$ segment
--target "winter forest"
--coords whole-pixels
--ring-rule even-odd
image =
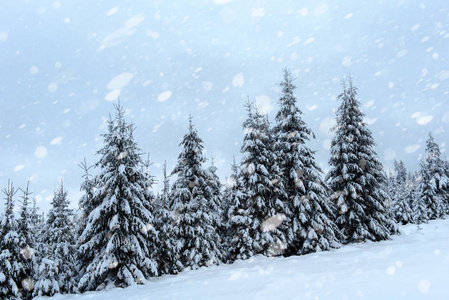
[[[104,1],[19,0],[2,2],[0,14],[0,299],[71,300],[124,299],[157,300],[300,299],[449,299],[449,165],[447,133],[449,129],[449,9],[445,0],[310,1],[278,0]]]
[[[285,68],[278,110],[274,122],[270,121],[250,99],[246,103],[247,117],[243,124],[244,138],[241,150],[242,160],[233,162],[231,174],[223,187],[212,159],[208,163],[203,154],[204,145],[191,118],[181,144],[176,166],[170,173],[164,167],[163,190],[155,195],[151,189],[156,178],[147,171],[151,163],[143,154],[134,136],[136,125],[124,118],[124,109],[118,100],[108,122],[107,131],[102,134],[103,146],[97,151],[98,160],[94,165],[80,164],[85,172],[81,186],[83,192],[78,211],[69,208],[68,193],[63,184],[55,191],[50,210],[45,218],[39,214],[28,188],[16,188],[11,181],[3,188],[5,211],[1,221],[1,247],[0,278],[2,299],[30,299],[35,296],[96,291],[145,283],[146,279],[166,274],[176,274],[184,270],[245,260],[259,254],[270,257],[300,255],[337,248],[353,243],[386,240],[398,233],[398,224],[423,223],[446,216],[449,212],[449,164],[442,156],[438,146],[430,132],[419,172],[410,174],[402,161],[395,162],[395,174],[385,174],[375,151],[375,142],[368,126],[364,122],[356,87],[351,76],[343,79],[329,161],[330,171],[325,175],[315,162],[314,151],[307,146],[314,134],[304,121],[295,93],[295,85],[290,71]],[[18,202],[20,215],[15,218],[14,204]]]

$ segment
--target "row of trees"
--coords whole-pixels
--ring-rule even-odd
[[[419,172],[413,173],[408,173],[406,169],[405,165],[402,161],[394,163],[395,174],[389,174],[387,189],[391,202],[390,212],[397,223],[404,225],[410,223],[420,224],[426,221],[444,217],[449,214],[449,162],[442,159],[440,150],[438,145],[434,140],[433,136],[429,133],[429,137],[426,143],[426,157],[421,161]]]
[[[154,179],[148,171],[150,163],[142,158],[141,151],[133,136],[134,124],[126,123],[122,107],[117,104],[114,117],[109,120],[107,133],[103,134],[104,145],[98,152],[100,159],[95,165],[98,172],[94,177],[85,161],[81,165],[85,172],[81,189],[85,193],[80,200],[78,217],[70,208],[63,185],[55,192],[51,209],[45,222],[39,219],[35,209],[28,209],[29,192],[23,192],[20,218],[16,222],[13,211],[13,198],[16,191],[10,183],[5,190],[6,210],[1,225],[0,296],[5,299],[26,299],[36,295],[48,295],[106,289],[142,283],[147,278],[164,274],[176,274],[187,268],[195,268],[246,259],[255,255],[278,256],[298,255],[335,248],[347,243],[384,240],[397,232],[396,222],[422,222],[444,216],[449,210],[447,177],[449,173],[448,165],[441,158],[438,147],[430,136],[426,149],[427,155],[418,176],[407,176],[403,163],[397,163],[396,176],[387,177],[374,149],[375,145],[371,132],[366,126],[351,78],[343,83],[343,91],[339,96],[340,105],[337,111],[335,133],[331,146],[330,172],[325,176],[316,163],[314,153],[306,144],[314,135],[302,119],[302,112],[297,106],[291,74],[285,69],[279,106],[273,127],[251,102],[246,103],[248,116],[243,124],[244,132],[241,161],[232,165],[232,173],[223,188],[217,175],[217,169],[213,164],[206,168],[202,142],[190,118],[188,131],[181,143],[181,149],[176,166],[168,177],[164,166],[164,189],[156,197],[151,190]],[[174,179],[170,187],[169,177]]]

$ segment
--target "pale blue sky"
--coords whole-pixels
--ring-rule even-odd
[[[128,118],[136,124],[135,137],[144,152],[151,152],[152,173],[160,179],[162,164],[166,159],[169,170],[173,168],[179,152],[178,145],[187,129],[189,113],[193,118],[206,149],[206,158],[214,155],[222,181],[229,172],[233,155],[238,157],[243,135],[241,124],[246,115],[243,105],[247,97],[257,100],[274,120],[283,68],[288,67],[296,77],[298,105],[317,138],[308,145],[316,150],[318,163],[326,170],[331,136],[328,131],[333,122],[336,97],[341,91],[340,78],[351,72],[360,91],[359,97],[378,146],[377,151],[386,168],[391,167],[394,158],[403,160],[409,169],[418,169],[418,160],[423,153],[428,132],[432,131],[442,150],[446,149],[449,126],[449,11],[445,0],[431,1],[259,1],[236,0],[184,1],[2,1],[0,15],[0,186],[5,187],[9,178],[18,186],[25,187],[28,179],[43,209],[47,210],[54,189],[62,177],[75,207],[78,202],[82,171],[77,165],[84,157],[92,164],[99,160],[95,153],[102,145],[100,134],[105,133],[105,121],[113,110],[113,101],[119,94]]]

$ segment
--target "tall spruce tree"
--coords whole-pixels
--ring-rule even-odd
[[[95,183],[93,179],[93,175],[89,173],[92,166],[88,166],[85,157],[84,161],[79,164],[79,167],[85,172],[82,176],[83,180],[80,189],[83,194],[80,199],[78,205],[79,211],[77,215],[76,234],[77,239],[80,237],[83,231],[86,226],[88,216],[94,209],[98,203],[94,203],[94,197]]]
[[[218,213],[212,203],[213,200],[207,189],[208,175],[203,166],[205,159],[203,155],[203,143],[192,123],[192,118],[190,118],[189,125],[189,131],[184,137],[180,145],[182,149],[178,157],[178,160],[172,174],[177,176],[172,188],[172,208],[174,221],[173,230],[173,234],[177,241],[176,249],[177,267],[179,271],[185,268],[195,268],[219,263],[222,259],[220,249],[218,229],[214,227],[214,221],[215,217]]]
[[[19,242],[21,262],[23,266],[26,278],[22,282],[23,291],[22,292],[22,298],[26,299],[30,299],[32,296],[34,286],[36,262],[35,251],[35,234],[33,226],[32,213],[30,202],[29,181],[25,190],[22,190],[22,195],[19,200],[20,204],[20,216],[18,220],[18,227],[17,231],[19,238]]]
[[[34,296],[52,296],[56,293],[63,293],[61,294],[71,293],[76,291],[76,267],[77,255],[76,242],[73,219],[73,210],[69,208],[68,192],[64,190],[62,181],[59,188],[54,194],[51,204],[52,206],[48,214],[46,222],[44,226],[43,235],[41,239],[41,258],[38,270],[38,280],[34,292]]]
[[[79,282],[80,291],[109,289],[115,287],[123,287],[138,283],[143,283],[146,277],[157,274],[157,267],[148,246],[155,237],[156,233],[152,225],[154,221],[151,213],[144,202],[148,200],[146,193],[147,185],[146,181],[147,177],[142,171],[142,159],[139,153],[140,150],[132,135],[135,126],[126,123],[123,109],[119,104],[115,106],[115,117],[110,119],[108,123],[108,132],[103,134],[104,146],[98,153],[101,157],[96,166],[100,169],[100,173],[93,179],[96,187],[92,200],[95,207],[87,216],[86,227],[80,237],[81,244],[80,248],[82,260],[80,262],[86,270]]]
[[[235,157],[233,157],[233,163],[231,163],[231,175],[225,179],[225,182],[223,194],[223,199],[221,204],[222,220],[225,232],[223,232],[223,236],[226,236],[229,226],[229,222],[231,218],[230,214],[233,211],[232,207],[235,206],[235,201],[232,200],[234,196],[237,192],[241,193],[241,186],[239,186],[240,169],[236,161]]]
[[[411,194],[408,192],[411,186],[407,179],[407,173],[404,162],[400,161],[401,162],[394,161],[394,167],[396,175],[393,179],[393,190],[390,196],[392,200],[391,213],[396,222],[404,225],[408,223],[413,223],[413,215]]]
[[[87,220],[89,215],[95,208],[100,203],[94,203],[94,200],[98,200],[98,198],[94,199],[93,195],[96,188],[93,176],[89,171],[94,167],[88,165],[84,157],[84,161],[77,165],[85,172],[82,176],[83,181],[80,187],[80,191],[83,192],[78,204],[78,211],[76,214],[75,236],[78,250],[82,243],[85,242],[81,240],[81,236],[83,232],[87,225]],[[87,266],[86,264],[77,264],[76,269],[76,277],[78,281],[85,274]],[[76,259],[79,261],[84,261],[85,253],[81,253],[79,250],[77,253],[78,258]],[[51,269],[52,265],[50,263],[47,267],[49,268],[48,273],[54,272]]]
[[[21,250],[19,246],[20,240],[18,232],[18,225],[14,216],[14,197],[17,191],[9,180],[7,187],[2,190],[5,196],[5,213],[0,228],[0,298],[2,299],[9,300],[26,299],[27,292],[23,290],[22,281],[27,278],[26,270],[22,263]]]
[[[219,235],[221,256],[224,257],[223,241],[221,231],[222,233],[224,229],[224,225],[222,221],[222,214],[223,216],[222,207],[223,198],[222,189],[222,185],[218,176],[217,173],[218,168],[215,165],[214,159],[212,156],[211,160],[211,164],[206,170],[207,177],[206,186],[207,197],[210,199],[209,203],[211,212],[215,213],[211,214],[212,218],[213,226],[216,230]]]
[[[376,241],[389,239],[390,233],[398,230],[386,208],[387,195],[383,189],[386,179],[382,166],[374,149],[375,145],[371,132],[363,121],[363,114],[360,109],[360,103],[357,99],[357,90],[353,85],[352,79],[349,78],[347,87],[343,82],[343,91],[338,98],[341,102],[337,112],[337,123],[334,137],[331,144],[331,157],[329,161],[331,169],[327,177],[330,186],[333,192],[333,198],[338,210],[336,222],[345,237],[346,242],[360,242],[368,240]]]
[[[171,208],[173,204],[171,200],[170,182],[170,178],[167,174],[167,167],[166,162],[164,162],[163,173],[163,188],[155,204],[155,211],[156,227],[159,233],[159,242],[157,252],[159,274],[177,274],[181,268],[176,259],[177,251],[177,241],[174,235],[174,229],[175,219]]]
[[[335,209],[329,199],[329,189],[322,178],[322,172],[315,162],[315,152],[308,148],[306,144],[314,134],[306,125],[302,118],[303,113],[297,106],[297,100],[294,94],[295,87],[293,83],[293,78],[288,70],[284,68],[284,79],[281,83],[282,93],[279,102],[279,110],[276,116],[276,124],[274,131],[276,138],[276,151],[281,174],[281,180],[287,196],[286,202],[288,206],[286,220],[286,234],[289,247],[288,254],[305,254],[311,252],[326,250],[340,247],[339,239],[341,239],[341,235],[337,227],[333,222]]]
[[[224,250],[226,254],[225,261],[228,262],[232,262],[236,258],[230,256],[230,250],[231,240],[238,226],[237,224],[232,222],[232,219],[237,210],[241,205],[243,198],[243,189],[240,178],[241,178],[240,169],[234,157],[231,166],[232,174],[226,178],[223,195],[223,199],[221,207],[222,215],[222,229],[221,236],[223,240]]]
[[[243,191],[236,190],[239,195],[231,199],[230,223],[231,229],[229,252],[231,259],[246,259],[259,253],[269,256],[281,255],[287,247],[287,240],[282,227],[287,214],[282,185],[273,147],[273,141],[267,120],[257,109],[254,110],[253,103],[247,102],[248,117],[243,124],[245,134],[241,152],[243,156],[240,166],[239,177],[237,181]],[[244,192],[244,196],[239,193]]]
[[[426,143],[426,158],[421,162],[419,190],[420,197],[419,201],[423,201],[426,208],[426,215],[425,219],[432,220],[444,216],[447,211],[446,203],[448,198],[446,187],[448,184],[448,179],[444,168],[445,166],[444,162],[441,158],[441,153],[438,144],[436,144],[431,133],[429,133],[429,138]]]

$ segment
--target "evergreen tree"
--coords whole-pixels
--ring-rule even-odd
[[[82,176],[83,180],[80,189],[83,193],[83,194],[79,201],[78,208],[79,206],[79,211],[77,215],[76,235],[77,239],[80,237],[83,231],[87,224],[87,218],[89,215],[95,208],[99,204],[93,202],[94,198],[95,183],[92,176],[89,172],[93,166],[88,166],[85,157],[84,161],[79,164],[79,167],[83,169],[84,173]]]
[[[159,234],[160,233],[157,226],[157,222],[155,218],[155,213],[156,197],[153,192],[152,189],[153,184],[156,182],[155,177],[151,174],[149,169],[152,164],[149,157],[149,152],[147,159],[141,163],[141,171],[143,175],[143,180],[141,180],[141,184],[143,191],[143,197],[142,203],[146,211],[149,213],[146,226],[141,231],[146,231],[148,235],[147,242],[148,253],[150,261],[154,262],[155,272],[152,271],[146,275],[147,277],[151,276],[155,276],[159,275],[158,269],[158,264],[159,260],[158,255],[158,249],[160,245]],[[130,137],[132,140],[132,130],[130,133]]]
[[[154,221],[151,213],[144,202],[148,200],[146,193],[147,185],[146,181],[148,177],[142,173],[142,161],[137,143],[133,139],[132,133],[134,129],[134,125],[129,125],[125,122],[123,108],[118,103],[115,118],[108,121],[108,133],[103,134],[104,142],[103,148],[97,152],[101,157],[96,166],[100,169],[100,173],[94,179],[96,190],[93,195],[92,202],[95,207],[89,214],[87,218],[86,227],[80,237],[81,244],[80,249],[82,259],[80,263],[86,270],[81,279],[78,286],[81,291],[108,289],[114,287],[123,287],[142,282],[146,277],[157,274],[157,266],[153,260],[148,245],[154,239],[156,234],[152,225]]]
[[[281,255],[287,246],[286,238],[281,228],[286,215],[286,207],[283,201],[284,197],[275,156],[273,146],[273,141],[270,135],[269,125],[267,121],[258,110],[253,111],[253,103],[247,103],[248,117],[243,126],[245,133],[244,140],[241,150],[243,156],[240,166],[239,184],[243,189],[244,197],[231,199],[231,214],[230,226],[232,227],[229,254],[233,259],[245,259],[259,253],[269,256]]]
[[[383,188],[386,178],[382,170],[382,166],[374,149],[375,145],[371,132],[366,126],[362,119],[364,115],[360,109],[360,103],[357,99],[357,89],[353,86],[352,79],[349,77],[349,87],[344,86],[343,93],[338,96],[341,103],[337,111],[337,123],[334,137],[331,144],[331,157],[329,162],[331,169],[327,177],[333,193],[333,198],[338,210],[336,222],[345,237],[346,242],[359,242],[367,240],[377,241],[389,239],[390,233],[397,231],[396,226],[390,217],[385,205],[388,197]]]
[[[82,176],[83,180],[80,189],[83,193],[79,201],[78,207],[78,211],[76,215],[76,226],[75,233],[77,249],[85,242],[81,238],[83,232],[87,225],[87,219],[89,215],[95,208],[100,203],[94,203],[94,200],[98,200],[98,198],[94,198],[94,192],[96,188],[93,176],[89,172],[93,166],[88,166],[85,158],[83,159],[85,160],[78,165],[85,172]],[[86,272],[87,264],[76,264],[76,277],[78,281]],[[79,251],[77,253],[77,261],[83,261],[86,254]],[[51,263],[46,264],[47,274],[53,272]]]
[[[32,217],[32,212],[29,206],[30,197],[31,193],[29,191],[29,183],[28,181],[26,189],[21,191],[23,192],[20,203],[21,204],[20,211],[20,217],[18,221],[18,227],[17,231],[19,238],[19,243],[21,263],[24,269],[26,278],[22,282],[23,291],[22,292],[22,298],[26,299],[30,299],[33,292],[35,275],[34,272],[36,262],[35,255],[35,234],[33,230]]]
[[[276,151],[282,176],[281,180],[287,196],[288,212],[286,221],[288,225],[286,232],[289,248],[287,253],[296,254],[305,254],[311,252],[326,250],[340,247],[339,240],[341,235],[337,227],[333,222],[335,209],[328,199],[329,189],[322,179],[322,173],[315,161],[315,152],[309,149],[305,143],[315,136],[302,119],[302,113],[296,104],[297,100],[294,94],[295,87],[290,72],[284,68],[284,80],[281,84],[282,92],[279,102],[280,107],[276,117],[276,125],[274,129],[276,136]]]
[[[50,260],[45,257],[40,259],[37,271],[38,280],[37,281],[33,293],[36,296],[43,296],[45,295],[50,297],[60,292],[59,284],[57,279],[59,271],[54,261]]]
[[[393,206],[393,202],[396,186],[396,178],[392,170],[388,169],[386,173],[386,181],[384,189],[388,197],[387,201],[385,202],[385,206],[390,215],[392,219],[394,219]]]
[[[411,186],[407,179],[407,174],[405,166],[401,160],[399,163],[395,160],[394,165],[396,175],[393,180],[393,191],[391,196],[392,200],[392,204],[391,211],[392,215],[396,222],[404,225],[408,223],[413,223],[413,219],[412,200],[410,197],[411,195],[408,190]]]
[[[444,200],[445,214],[448,215],[449,215],[449,162],[448,160],[444,160],[444,169],[445,179],[446,177],[448,181],[445,185],[444,190],[444,196],[445,194]]]
[[[430,220],[443,217],[447,210],[446,206],[447,198],[446,187],[448,183],[448,179],[444,168],[445,166],[441,158],[441,155],[438,144],[436,144],[431,133],[429,133],[429,138],[426,143],[426,155],[425,160],[421,162],[419,191],[420,197],[420,201],[423,201],[427,211],[425,219]]]
[[[410,203],[412,212],[412,223],[419,224],[423,223],[427,223],[427,209],[424,202],[420,197],[418,188],[421,178],[415,174],[409,173],[407,181],[407,198]]]
[[[218,264],[221,260],[221,255],[219,241],[219,236],[217,230],[214,226],[214,218],[218,212],[213,210],[212,200],[207,190],[208,176],[206,170],[202,167],[205,160],[202,153],[203,149],[203,143],[199,136],[190,119],[189,127],[189,131],[184,137],[180,145],[182,149],[172,175],[176,174],[177,178],[172,187],[172,198],[173,204],[171,208],[173,212],[174,221],[173,234],[177,241],[176,249],[177,266],[178,270],[185,268],[195,268],[214,264]]]
[[[232,174],[226,178],[225,183],[223,195],[223,199],[221,205],[221,214],[222,226],[220,235],[223,241],[225,256],[225,262],[232,262],[236,257],[230,257],[229,247],[233,233],[235,230],[235,226],[231,226],[231,221],[236,209],[240,206],[240,203],[243,196],[243,189],[240,183],[240,172],[239,165],[236,163],[235,156],[231,165]]]
[[[2,190],[5,195],[5,213],[1,223],[0,232],[0,299],[10,300],[25,299],[27,293],[23,291],[22,282],[27,276],[26,271],[22,263],[21,252],[19,245],[20,240],[17,232],[18,226],[14,216],[14,202],[13,198],[17,191],[14,187],[13,184],[8,181],[8,187]]]
[[[222,185],[219,178],[217,174],[217,168],[214,163],[214,159],[212,156],[211,160],[211,164],[206,170],[207,179],[206,180],[206,188],[207,198],[209,198],[209,209],[211,212],[212,221],[212,225],[215,229],[219,236],[219,240],[220,242],[219,246],[222,259],[225,255],[223,247],[222,233],[224,229],[224,225],[222,221],[222,204],[223,198],[222,189]]]
[[[40,229],[41,229],[43,224],[43,220],[42,216],[38,214],[39,207],[37,205],[36,197],[33,197],[33,205],[31,209],[31,221],[32,231],[34,235],[35,248],[36,247],[37,249],[37,244],[39,243]]]
[[[245,190],[242,183],[242,175],[240,167],[236,162],[234,157],[233,164],[231,165],[232,173],[226,182],[226,188],[224,194],[223,223],[225,224],[224,233],[226,257],[226,262],[231,262],[239,258],[243,259],[248,258],[254,254],[252,253],[246,252],[245,242],[249,237],[249,225],[251,221],[247,215],[247,211],[244,205],[245,203]]]
[[[72,209],[69,208],[69,201],[67,197],[68,193],[64,189],[62,181],[59,188],[54,194],[51,204],[52,206],[49,212],[44,228],[41,243],[41,258],[38,270],[38,279],[34,293],[35,296],[52,296],[58,292],[64,294],[76,291],[75,268],[77,258],[76,241],[74,229],[74,225],[72,219],[74,214]]]
[[[160,275],[165,274],[176,274],[181,268],[176,259],[177,251],[177,242],[174,236],[174,217],[171,208],[172,205],[170,187],[170,181],[167,172],[166,162],[164,162],[163,173],[163,189],[156,202],[155,209],[156,224],[159,234],[159,243],[157,253],[159,272]]]
[[[240,178],[239,166],[236,162],[235,156],[233,159],[233,163],[231,163],[231,170],[232,174],[228,177],[226,177],[225,182],[223,194],[223,199],[221,203],[222,220],[224,231],[228,231],[229,226],[229,222],[232,217],[228,214],[232,212],[232,208],[234,201],[231,200],[237,190],[241,190],[241,187],[239,187],[238,182],[239,176]],[[224,236],[226,235],[226,232],[223,232]]]

